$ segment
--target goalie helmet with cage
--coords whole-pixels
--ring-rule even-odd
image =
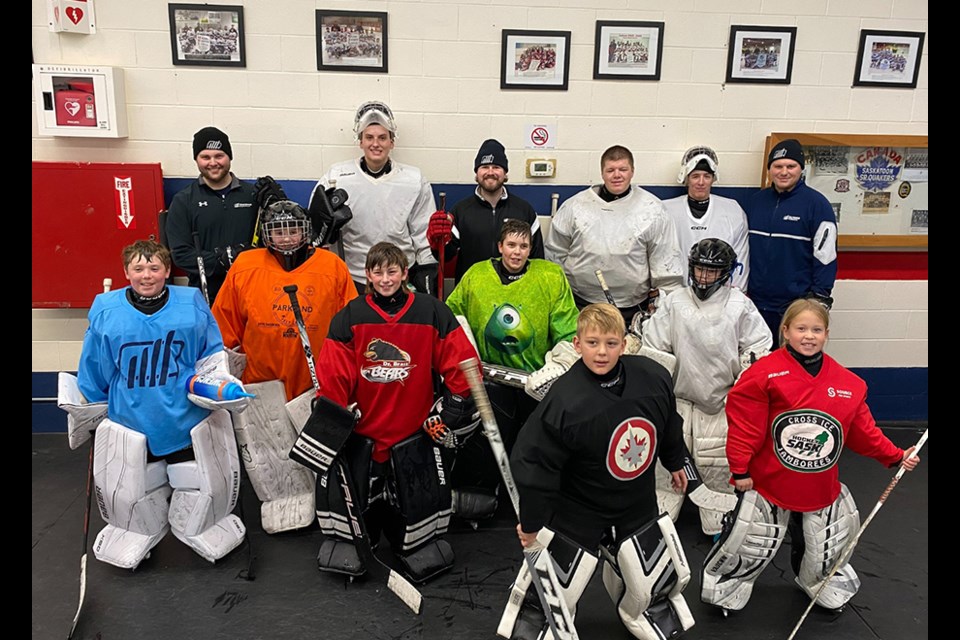
[[[392,111],[389,106],[380,101],[369,101],[362,104],[358,109],[355,116],[355,124],[354,131],[359,137],[364,130],[369,126],[373,124],[378,124],[386,128],[390,133],[392,139],[396,133],[397,128]]]
[[[731,246],[725,241],[715,238],[708,238],[699,241],[691,247],[689,255],[689,282],[695,295],[701,300],[707,299],[729,280],[737,263],[737,255]],[[702,272],[698,275],[695,267],[700,267]]]
[[[715,151],[709,147],[699,145],[689,148],[683,155],[680,170],[678,174],[678,184],[685,184],[686,180],[690,173],[698,169],[711,172],[716,180],[718,176],[718,160]]]
[[[290,256],[309,243],[312,238],[312,225],[303,208],[295,202],[288,200],[279,200],[269,205],[262,213],[260,238],[266,247],[283,255]]]

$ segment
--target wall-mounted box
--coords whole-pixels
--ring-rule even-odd
[[[123,138],[128,137],[123,69],[114,67],[50,64],[33,64],[34,94],[37,112],[38,134],[44,136]]]
[[[96,33],[96,27],[94,15],[94,0],[47,0],[48,28],[50,32],[67,32],[87,35]]]

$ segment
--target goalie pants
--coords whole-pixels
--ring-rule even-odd
[[[791,563],[796,575],[796,583],[812,599],[860,527],[859,513],[851,494],[845,485],[841,484],[841,492],[833,504],[814,512],[796,513],[781,508],[766,500],[754,489],[739,495],[737,507],[724,517],[722,534],[704,559],[701,583],[702,587],[701,598],[703,602],[731,610],[740,610],[748,603],[753,586],[759,576],[772,561],[789,530],[791,534]],[[816,604],[828,609],[840,609],[857,593],[861,581],[848,561],[837,570],[817,597]]]

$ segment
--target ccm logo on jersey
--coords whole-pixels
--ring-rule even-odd
[[[799,221],[800,217],[799,216],[785,215],[782,220],[789,221]]]
[[[847,390],[836,389],[833,387],[828,387],[827,392],[828,396],[832,398],[837,397],[848,399],[852,398],[852,392]]]

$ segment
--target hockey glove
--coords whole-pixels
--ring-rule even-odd
[[[437,263],[430,263],[428,264],[415,264],[409,268],[409,285],[414,291],[431,295],[436,295],[438,274]]]
[[[224,270],[228,270],[241,252],[252,247],[244,243],[237,243],[223,247],[218,247],[214,248],[214,253],[216,254],[218,263]]]
[[[814,292],[808,292],[804,297],[815,301],[819,303],[826,308],[827,312],[831,310],[834,300],[831,296],[819,294]]]
[[[195,394],[188,391],[187,396],[189,400],[199,407],[213,411],[220,409],[226,409],[232,412],[241,413],[247,406],[249,401],[249,397],[243,397],[232,400],[216,400]],[[234,376],[217,370],[203,374],[204,377],[214,379],[220,383],[231,382],[235,383],[242,388],[242,382]]]
[[[289,200],[283,189],[271,176],[268,175],[258,178],[254,185],[255,193],[255,199],[259,208],[264,209],[274,202],[281,200]]]
[[[580,357],[571,342],[563,341],[556,344],[545,356],[545,363],[542,368],[530,374],[525,385],[525,392],[530,396],[539,401],[543,399],[553,382],[569,369]]]
[[[430,218],[427,231],[427,240],[431,249],[438,253],[440,249],[452,240],[453,217],[445,211],[436,211]]]

